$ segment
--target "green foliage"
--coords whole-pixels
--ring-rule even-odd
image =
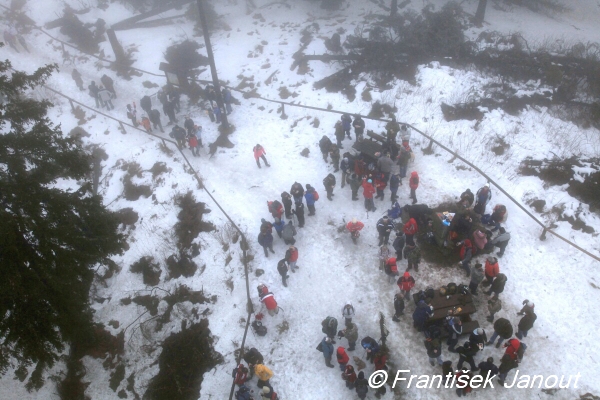
[[[58,66],[52,65],[42,67],[30,75],[17,71],[13,72],[9,61],[0,62],[0,97],[4,100],[0,107],[0,161],[0,220],[0,323],[0,373],[5,374],[10,366],[15,364],[21,381],[25,380],[29,367],[34,367],[27,383],[28,390],[41,388],[44,369],[53,366],[64,348],[64,343],[85,341],[92,330],[92,311],[89,306],[89,290],[93,275],[92,267],[106,261],[107,256],[122,252],[124,239],[117,231],[118,221],[113,214],[105,209],[99,196],[92,195],[90,182],[84,182],[90,171],[90,158],[83,150],[75,137],[63,137],[60,127],[54,126],[46,116],[51,103],[46,100],[38,101],[25,95],[27,91],[43,84]],[[56,185],[60,178],[61,186]]]

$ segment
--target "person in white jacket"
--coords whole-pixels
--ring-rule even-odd
[[[353,306],[351,302],[347,302],[344,306],[342,310],[342,315],[345,319],[346,325],[351,322],[355,314],[355,311]]]

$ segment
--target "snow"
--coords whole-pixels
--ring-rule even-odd
[[[375,223],[390,203],[377,201],[377,213],[365,213],[362,201],[351,202],[349,188],[339,189],[340,173],[333,202],[327,201],[321,181],[333,168],[322,161],[317,141],[325,134],[331,137],[339,115],[286,106],[287,121],[280,119],[276,104],[253,99],[245,100],[233,93],[243,104],[235,107],[230,119],[236,130],[230,138],[236,147],[220,150],[209,161],[206,145],[217,137],[216,127],[200,109],[188,109],[193,119],[204,127],[201,158],[188,157],[211,193],[246,234],[255,257],[251,269],[264,269],[264,276],[249,275],[253,304],[259,308],[255,287],[262,282],[272,290],[283,311],[263,321],[270,332],[263,338],[249,332],[246,347],[257,347],[275,374],[271,384],[283,399],[355,399],[344,386],[339,369],[327,369],[316,346],[322,337],[320,321],[332,315],[342,323],[341,308],[348,299],[354,304],[360,339],[368,335],[379,339],[379,311],[386,315],[391,351],[390,370],[409,369],[414,374],[433,374],[442,372],[428,364],[422,336],[411,327],[412,303],[400,323],[391,322],[393,294],[398,290],[378,269]],[[126,328],[124,361],[127,375],[136,372],[135,390],[142,395],[149,379],[158,373],[159,342],[180,329],[181,319],[190,319],[191,303],[178,304],[161,332],[155,332],[151,321],[140,327],[148,315],[134,322],[146,309],[141,306],[120,304],[121,298],[152,293],[128,267],[142,256],[152,256],[163,265],[160,288],[172,291],[179,283],[218,297],[216,304],[200,305],[199,312],[207,309],[216,349],[226,362],[204,376],[200,397],[228,399],[234,351],[240,345],[244,326],[246,294],[239,245],[231,245],[232,262],[225,267],[225,254],[214,235],[203,233],[197,239],[202,251],[195,261],[207,268],[193,277],[168,280],[164,260],[176,250],[173,229],[179,210],[173,197],[191,190],[198,201],[206,202],[212,212],[203,216],[221,229],[227,221],[186,168],[180,155],[169,156],[159,149],[159,140],[130,129],[123,135],[115,122],[98,115],[82,126],[92,135],[83,141],[100,145],[107,153],[100,192],[111,210],[131,207],[141,215],[135,229],[129,231],[130,250],[114,260],[122,269],[93,294],[108,300],[94,303],[95,319],[115,335]],[[597,156],[599,148],[598,132],[555,119],[544,109],[529,109],[514,117],[498,109],[489,111],[477,127],[474,121],[444,121],[440,108],[441,102],[455,103],[470,96],[483,96],[479,88],[498,79],[472,71],[459,71],[434,62],[419,67],[416,87],[397,80],[389,91],[372,88],[373,99],[398,106],[397,120],[407,122],[445,144],[483,170],[523,205],[528,198],[546,199],[546,209],[564,205],[566,215],[574,214],[581,205],[560,186],[547,186],[537,178],[520,176],[516,171],[524,157],[539,158],[570,155]],[[582,374],[578,389],[559,390],[553,398],[571,399],[587,392],[600,393],[595,321],[599,321],[597,262],[549,234],[547,241],[540,241],[541,227],[494,188],[491,206],[499,202],[507,206],[509,217],[506,227],[513,236],[499,267],[509,277],[499,317],[509,318],[516,326],[523,299],[535,301],[538,318],[526,341],[528,348],[519,373],[550,375]],[[350,0],[346,8],[331,14],[304,0],[270,5],[268,0],[253,0],[261,8],[246,16],[244,2],[218,2],[217,10],[233,30],[216,32],[212,38],[220,78],[235,87],[242,76],[252,77],[260,95],[277,100],[282,85],[299,96],[287,99],[301,104],[367,114],[372,105],[359,96],[370,77],[364,76],[356,81],[357,99],[351,103],[342,94],[313,90],[312,83],[336,71],[340,65],[311,62],[307,76],[291,70],[292,56],[301,46],[300,32],[315,21],[320,27],[304,54],[324,53],[323,39],[343,27],[342,42],[369,12],[383,12],[372,2]],[[321,195],[315,217],[306,217],[306,227],[298,229],[299,271],[290,275],[289,288],[283,288],[275,266],[288,247],[275,237],[275,254],[266,259],[256,241],[261,218],[270,219],[265,202],[279,198],[296,181],[314,186]],[[70,76],[73,66],[82,73],[85,85],[105,73],[114,78],[118,97],[111,115],[125,120],[125,104],[155,92],[140,85],[145,80],[164,85],[164,78],[146,75],[125,82],[107,69],[98,71],[93,60],[78,59],[75,65],[63,64],[60,49],[48,45],[49,37],[35,31],[26,37],[33,52],[16,54],[5,46],[0,51],[18,69],[29,71],[53,61],[61,66],[47,84],[93,107],[87,91],[79,92]],[[489,3],[484,29],[507,33],[519,31],[529,40],[600,41],[597,25],[600,9],[593,0],[570,2],[571,12],[550,17],[519,8],[501,12]],[[422,181],[417,192],[418,201],[432,206],[456,199],[468,186],[473,192],[486,182],[482,177],[434,145],[435,154],[427,157],[420,152],[429,142],[414,131],[411,141],[418,157],[410,168],[418,171]],[[182,19],[172,26],[116,32],[123,46],[137,45],[135,66],[155,73],[168,45],[193,36],[193,24]],[[156,162],[165,162],[171,170],[154,183],[148,171],[133,182],[151,184],[154,197],[125,201],[119,162],[138,162],[145,172]],[[116,399],[118,395],[107,386],[111,371],[104,368],[101,361],[85,357],[87,395],[94,399]],[[415,277],[417,290],[466,281],[460,270],[422,263]],[[597,236],[572,230],[570,223],[529,210],[544,222],[557,224],[556,232],[593,253],[600,254]],[[7,376],[0,387],[0,397],[8,399],[58,398],[50,381],[38,394],[27,394],[21,384]],[[64,99],[40,89],[55,102],[50,116],[67,134],[77,123]],[[41,25],[55,18],[62,2],[50,0],[27,5],[27,14]],[[538,389],[498,389],[475,390],[480,399],[545,397]],[[94,9],[84,16],[87,22],[103,17],[110,25],[133,14],[116,2],[106,11]],[[354,216],[366,224],[356,247],[345,232],[340,234],[337,229]],[[402,392],[411,398],[454,398],[454,391],[410,388]],[[251,150],[256,143],[264,145],[271,168],[256,169]],[[476,318],[490,337],[493,328],[486,320],[486,296],[478,295]],[[511,144],[504,155],[496,157],[489,150],[497,137]],[[600,218],[583,205],[583,220],[600,230]],[[476,356],[477,363],[492,355],[497,363],[502,352],[491,347]],[[537,82],[517,88],[522,95],[540,92]],[[367,120],[367,129],[382,132],[384,123]],[[406,180],[400,191],[400,204],[409,202]],[[278,334],[277,326],[287,320],[289,331]],[[304,147],[310,148],[310,158],[299,156]],[[113,56],[107,41],[101,45],[107,55]],[[444,348],[443,359],[458,360]],[[121,322],[117,330],[108,325],[110,319]],[[365,357],[359,346],[350,356]],[[278,71],[270,85],[264,82],[274,71]],[[227,278],[233,277],[233,291],[225,285]],[[419,11],[424,3],[416,2],[409,6]],[[477,2],[468,2],[463,7],[475,9]],[[188,112],[185,100],[179,120]],[[311,124],[316,117],[321,122],[317,129]],[[474,29],[469,33],[475,37],[482,31]],[[352,145],[345,139],[343,152]],[[252,16],[260,12],[265,22]],[[438,8],[444,1],[430,1]],[[49,33],[62,37],[56,28]],[[200,78],[211,78],[208,70]],[[366,375],[374,370],[367,364]],[[65,368],[59,364],[52,373]]]

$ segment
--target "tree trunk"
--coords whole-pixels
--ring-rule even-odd
[[[474,23],[477,27],[481,27],[483,23],[487,4],[487,0],[479,0],[479,2],[477,10],[474,19]]]
[[[391,14],[390,12],[391,17],[395,17],[397,15],[398,5],[398,0],[392,0],[391,5]]]

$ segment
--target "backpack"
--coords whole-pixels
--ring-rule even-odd
[[[319,196],[316,190],[313,190],[313,196],[315,201],[319,200]]]
[[[426,295],[424,290],[420,290],[416,295],[415,304],[417,304],[420,302],[418,301],[424,300],[426,299]]]
[[[270,210],[273,213],[277,213],[280,208],[282,207],[281,203],[277,200],[275,200],[271,203]]]
[[[253,327],[255,333],[259,336],[265,336],[267,333],[267,329],[264,325],[263,326],[261,321],[255,320],[252,324],[252,329]]]
[[[435,295],[435,291],[432,287],[428,287],[425,291],[425,297],[431,299],[433,299]]]
[[[430,327],[425,330],[425,334],[426,338],[437,339],[441,337],[442,331],[441,333],[441,328],[437,325],[431,325]]]
[[[518,350],[517,351],[517,355],[519,363],[522,359],[524,355],[525,349],[524,351],[524,347],[521,343]]]
[[[469,293],[470,293],[469,290],[468,286],[464,284],[460,284],[457,289],[457,292],[460,294],[465,295]]]
[[[246,386],[241,386],[238,391],[235,392],[235,399],[241,399],[245,398],[244,395],[249,392],[249,388]]]
[[[457,284],[452,282],[448,284],[446,288],[446,294],[449,295],[453,295],[457,293]]]
[[[332,317],[326,317],[322,322],[322,332],[326,334],[327,334],[328,331],[327,331],[329,324],[330,318]]]

